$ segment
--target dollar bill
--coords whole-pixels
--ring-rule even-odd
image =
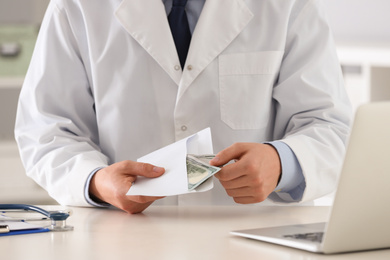
[[[214,154],[209,154],[197,155],[193,155],[191,154],[190,156],[194,157],[199,160],[203,162],[208,165],[209,165],[209,161],[213,159],[216,155]]]
[[[214,155],[187,155],[186,161],[187,167],[188,190],[193,190],[204,182],[218,172],[221,168],[209,165],[210,160],[216,156]]]

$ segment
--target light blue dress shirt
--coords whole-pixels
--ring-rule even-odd
[[[282,173],[280,181],[274,191],[270,196],[274,201],[289,202],[299,201],[301,199],[306,186],[303,174],[299,163],[295,155],[288,145],[280,141],[268,142],[276,149],[279,155],[281,161]],[[206,0],[188,0],[186,7],[187,16],[191,33],[193,33]],[[87,181],[85,189],[85,196],[89,204],[96,206],[107,206],[107,204],[100,204],[93,201],[89,195],[89,184],[92,177],[100,168],[90,174],[89,178]],[[162,0],[164,4],[167,15],[170,13],[172,5],[172,0]]]

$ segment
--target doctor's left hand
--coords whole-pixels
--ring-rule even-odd
[[[143,176],[149,178],[155,178],[160,176],[166,172],[164,168],[154,166],[150,164],[131,161],[123,161],[111,165],[96,172],[92,178],[90,183],[90,187],[89,191],[91,196],[97,199],[110,204],[129,213],[133,214],[142,212],[156,200],[163,197],[133,196],[127,196],[126,194],[129,189],[138,176]]]
[[[270,195],[277,186],[281,173],[281,163],[278,153],[274,147],[268,144],[250,143],[237,143],[218,153],[214,159],[210,161],[211,165],[217,166],[226,165],[214,176],[219,180],[229,196],[233,198],[236,203],[247,204],[262,202]],[[227,164],[232,159],[236,163]]]

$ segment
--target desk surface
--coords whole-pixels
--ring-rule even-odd
[[[230,235],[229,231],[234,230],[277,225],[318,222],[325,221],[329,213],[329,207],[260,207],[234,206],[226,207],[218,206],[214,207],[152,206],[142,214],[130,215],[121,211],[112,209],[80,208],[72,208],[73,214],[67,223],[74,226],[74,231],[68,232],[54,232],[4,237],[0,237],[0,245],[1,259],[35,259],[49,260],[70,259],[91,259],[95,260],[104,259],[167,259],[171,260],[180,259],[264,259],[268,260],[277,259],[297,259],[302,260],[333,259],[390,259],[390,250],[380,250],[365,252],[326,256],[256,241]]]

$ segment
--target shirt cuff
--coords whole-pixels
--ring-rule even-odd
[[[91,180],[95,173],[105,167],[99,167],[92,171],[88,177],[85,186],[84,195],[87,202],[91,205],[97,207],[109,207],[110,205],[111,204],[105,203],[98,203],[93,200],[90,196],[89,189]]]
[[[303,175],[302,170],[298,161],[294,153],[288,145],[283,142],[279,141],[267,143],[271,145],[277,150],[281,161],[281,165],[282,169],[281,178],[277,186],[273,192],[276,192],[281,199],[288,201],[298,201],[301,199],[306,186],[305,183],[305,179]]]

